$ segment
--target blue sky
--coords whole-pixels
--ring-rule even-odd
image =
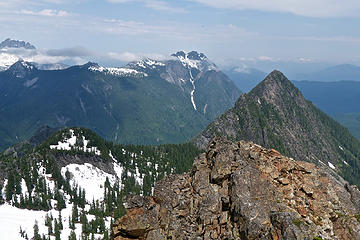
[[[360,23],[360,2],[356,0],[255,0],[186,0],[180,1],[143,0],[0,0],[0,39],[11,38],[29,41],[39,49],[57,49],[58,56],[51,55],[50,62],[58,59],[71,58],[80,63],[91,59],[106,64],[115,65],[145,57],[164,58],[179,50],[196,50],[204,53],[217,64],[224,67],[233,66],[256,67],[266,70],[276,67],[301,70],[302,67],[309,69],[332,64],[350,63],[360,65],[360,31],[358,27]]]

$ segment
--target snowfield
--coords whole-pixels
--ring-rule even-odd
[[[88,68],[90,71],[99,72],[106,74],[117,76],[127,76],[144,77],[148,76],[146,73],[140,72],[136,70],[128,68],[109,68],[101,67],[103,66],[97,67],[92,66]]]

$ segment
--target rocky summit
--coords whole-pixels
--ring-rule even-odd
[[[245,239],[360,239],[360,193],[357,187],[350,185],[332,170],[309,162],[299,161],[283,156],[277,151],[273,149],[266,149],[254,143],[245,141],[231,142],[220,138],[216,138],[209,143],[206,152],[195,158],[192,170],[188,173],[180,175],[171,175],[164,178],[155,185],[153,196],[147,197],[133,195],[127,196],[124,200],[127,214],[116,221],[113,227],[114,240],[138,239]]]

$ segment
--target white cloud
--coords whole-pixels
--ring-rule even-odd
[[[148,58],[156,60],[162,60],[170,58],[161,54],[155,53],[141,53],[123,52],[109,52],[106,57],[108,57],[112,59],[124,62],[128,62],[137,61],[146,58]]]
[[[22,9],[16,13],[27,15],[41,16],[52,17],[62,17],[69,16],[69,13],[66,11],[60,10],[48,9],[44,9],[40,11],[34,11]]]
[[[134,3],[136,2],[141,3],[146,7],[155,10],[160,11],[164,11],[174,13],[185,13],[189,12],[185,9],[183,8],[174,7],[170,6],[168,2],[159,0],[107,0],[108,2],[115,3]]]
[[[304,63],[308,63],[313,62],[313,59],[311,58],[300,57],[299,59],[298,57],[298,61]]]
[[[259,55],[258,60],[263,61],[274,61],[276,60],[272,57],[266,56],[260,56]]]
[[[65,49],[53,49],[49,50],[45,49],[34,49],[14,48],[0,49],[0,55],[3,61],[6,57],[6,59],[10,59],[11,64],[15,62],[19,59],[22,59],[29,62],[35,62],[40,64],[57,63],[66,61],[70,61],[76,63],[82,63],[86,62],[85,58],[90,56],[90,51],[85,50],[84,48],[78,47],[73,48]],[[88,52],[88,54],[85,53]]]
[[[345,0],[343,1],[335,0],[269,0],[188,0],[193,1],[213,7],[218,8],[222,8],[242,10],[255,10],[277,12],[282,12],[289,13],[302,16],[313,17],[360,17],[360,1],[356,0]]]
[[[123,62],[127,62],[136,61],[140,59],[141,57],[133,53],[128,52],[118,53],[114,52],[110,52],[107,54],[109,58],[116,60],[118,60]]]

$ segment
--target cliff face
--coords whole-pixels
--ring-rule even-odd
[[[196,158],[191,172],[181,175],[169,175],[155,185],[153,197],[145,197],[131,195],[124,199],[127,215],[117,220],[113,226],[114,240],[137,239],[270,239],[321,239],[360,239],[360,192],[355,186],[351,186],[335,173],[328,169],[318,167],[311,163],[294,160],[283,156],[275,150],[269,150],[250,142],[241,141],[234,143],[217,138],[208,145],[207,151]]]

